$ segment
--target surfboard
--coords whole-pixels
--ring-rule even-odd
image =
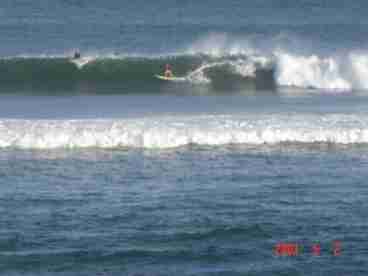
[[[81,57],[83,58],[73,59],[69,59],[71,60],[69,61],[73,63],[80,69],[87,64],[94,60],[92,57]]]
[[[160,75],[155,75],[155,77],[161,80],[170,81],[185,81],[186,79],[187,78],[181,77],[168,77]]]

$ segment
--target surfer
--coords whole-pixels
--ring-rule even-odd
[[[166,78],[172,78],[173,76],[173,74],[170,68],[170,65],[168,64],[166,64],[164,75]]]
[[[163,75],[157,75],[156,73],[155,77],[158,79],[166,81],[172,81],[176,82],[188,80],[187,79],[186,77],[178,77],[174,76],[174,75],[171,69],[169,64],[166,64],[165,67],[165,72],[164,70]]]
[[[79,59],[81,56],[80,52],[78,50],[74,52],[73,59]]]

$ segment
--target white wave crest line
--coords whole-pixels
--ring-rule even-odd
[[[42,121],[8,120],[0,121],[0,148],[14,147],[21,148],[49,149],[54,148],[81,148],[90,147],[107,148],[122,147],[145,148],[172,148],[190,144],[205,145],[250,144],[258,145],[265,144],[274,144],[286,142],[297,143],[322,143],[345,144],[368,143],[368,118],[358,118],[358,116],[334,115],[325,116],[321,118],[317,116],[299,116],[293,117],[277,115],[263,116],[253,116],[244,117],[224,116],[211,116],[180,118],[145,119],[137,120],[88,120]]]

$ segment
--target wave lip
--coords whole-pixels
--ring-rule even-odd
[[[57,148],[85,148],[89,147],[106,148],[126,147],[131,148],[171,148],[193,144],[218,146],[232,144],[247,144],[254,145],[288,143],[322,143],[345,144],[368,144],[368,116],[347,115],[339,114],[319,116],[315,115],[277,115],[228,115],[224,116],[220,115],[189,117],[173,117],[118,120],[6,120],[0,121],[0,148],[52,149]]]

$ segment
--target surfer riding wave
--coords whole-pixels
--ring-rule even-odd
[[[173,76],[172,70],[170,69],[170,65],[168,64],[166,64],[165,69],[164,76],[167,78],[172,78]]]

